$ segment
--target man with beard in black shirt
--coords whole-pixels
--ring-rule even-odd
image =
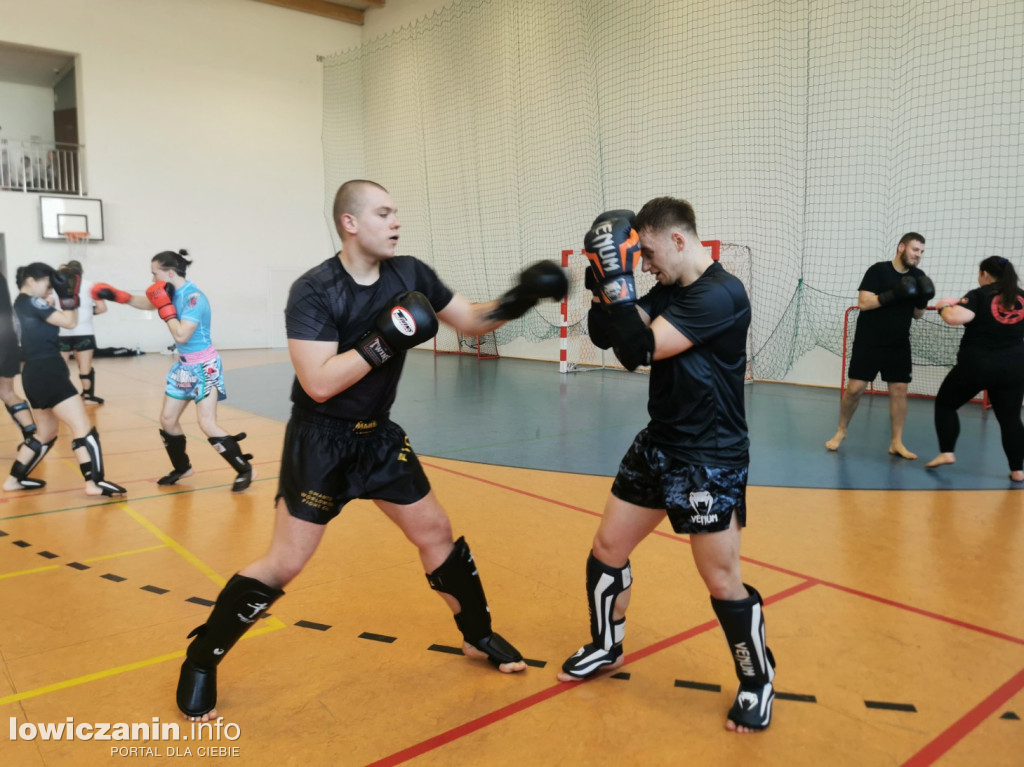
[[[846,437],[849,423],[867,386],[880,373],[888,387],[891,427],[890,454],[912,460],[918,457],[906,448],[902,441],[907,408],[907,393],[912,371],[910,336],[911,321],[921,317],[928,302],[935,294],[934,284],[917,265],[924,254],[925,237],[915,232],[909,232],[902,237],[893,260],[874,263],[867,271],[859,287],[858,301],[859,313],[848,371],[847,388],[842,397],[839,424],[836,434],[825,444],[828,450],[835,452]]]
[[[395,204],[382,185],[356,179],[340,186],[334,201],[334,218],[343,250],[303,275],[292,285],[285,313],[290,356],[296,372],[292,393],[293,409],[286,431],[277,496],[275,529],[268,553],[233,576],[221,592],[207,622],[193,631],[179,679],[176,703],[189,720],[216,720],[216,667],[229,649],[283,592],[282,588],[299,574],[316,549],[328,524],[351,499],[371,499],[417,548],[431,588],[439,592],[455,614],[466,656],[486,659],[505,673],[521,672],[527,666],[517,649],[491,628],[490,613],[476,565],[463,537],[454,542],[450,521],[437,500],[403,429],[389,419],[407,350],[434,336],[440,319],[465,334],[480,335],[524,314],[542,298],[563,299],[569,287],[563,270],[552,262],[539,262],[522,271],[517,285],[497,300],[477,305],[453,293],[427,265],[412,257],[395,255],[400,225]]]
[[[596,294],[588,318],[591,341],[603,348],[611,348],[627,370],[650,364],[648,426],[638,434],[619,466],[587,563],[586,578],[592,640],[564,662],[559,681],[578,681],[622,665],[625,616],[632,581],[629,554],[667,515],[675,532],[689,535],[695,564],[710,593],[711,602],[730,647],[740,685],[725,727],[743,733],[765,729],[770,723],[773,698],[774,659],[765,642],[763,603],[757,591],[743,582],[740,570],[740,531],[746,522],[745,494],[749,460],[743,386],[751,305],[741,282],[709,257],[698,236],[693,208],[684,200],[665,197],[649,201],[634,219],[630,211],[612,211],[597,217],[583,245],[591,262],[588,283]],[[654,274],[658,284],[638,300],[632,271],[642,254],[643,270]]]

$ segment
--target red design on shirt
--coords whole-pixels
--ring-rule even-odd
[[[192,293],[188,300],[188,306],[193,309],[197,303],[197,295]]]
[[[991,311],[994,319],[1001,324],[1011,325],[1024,321],[1024,299],[1017,297],[1013,308],[1009,309],[1004,308],[1000,303],[1000,298],[998,295],[993,298],[991,305]]]

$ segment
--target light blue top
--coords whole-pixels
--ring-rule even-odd
[[[204,294],[190,281],[186,281],[181,287],[175,290],[173,301],[179,320],[195,323],[197,327],[188,341],[177,345],[178,351],[184,353],[192,353],[202,351],[212,345],[211,334],[211,311],[209,302]]]

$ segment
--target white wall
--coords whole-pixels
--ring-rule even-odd
[[[53,91],[48,88],[14,83],[0,82],[0,138],[10,140],[35,140],[52,142],[54,138],[53,115]]]
[[[7,42],[78,52],[80,140],[86,147],[88,196],[103,199],[106,242],[89,247],[88,276],[139,293],[149,282],[149,258],[158,251],[187,247],[196,259],[189,275],[212,299],[214,343],[221,348],[263,347],[283,337],[281,313],[290,278],[331,254],[328,224],[322,215],[323,173],[321,141],[322,67],[315,57],[359,45],[360,27],[247,0],[95,0],[83,4],[54,0],[15,0],[5,3],[2,37]],[[67,246],[39,238],[38,194],[0,193],[0,230],[6,234],[9,278],[17,265],[39,260],[55,264],[67,259]],[[127,307],[115,307],[96,321],[99,345],[140,345],[155,351],[171,342],[163,324]]]

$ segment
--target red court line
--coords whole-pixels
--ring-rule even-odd
[[[555,685],[461,725],[371,763],[368,767],[390,767],[410,760],[484,728],[517,713],[578,687],[586,682],[560,682]],[[718,620],[712,620],[661,640],[638,651],[626,655],[622,667],[718,627]],[[805,581],[764,599],[766,605],[777,602],[801,592],[815,585],[814,581]]]
[[[857,596],[910,612],[993,637],[1014,643],[1024,645],[1024,639],[990,629],[909,605],[897,602],[892,600],[838,584],[826,581],[819,581],[822,585]]]
[[[934,763],[1015,695],[1024,687],[1024,669],[1014,676],[904,763],[904,767],[923,767]]]
[[[933,612],[818,578],[746,556],[741,556],[741,561],[788,575],[799,579],[813,582],[860,597],[989,636],[1018,644],[1024,645],[1024,639],[1010,635]],[[433,464],[425,464],[436,470],[443,471],[569,509],[582,512],[600,518],[602,514],[587,509],[469,474]],[[678,535],[655,530],[654,534],[683,543],[689,544],[689,540]]]

